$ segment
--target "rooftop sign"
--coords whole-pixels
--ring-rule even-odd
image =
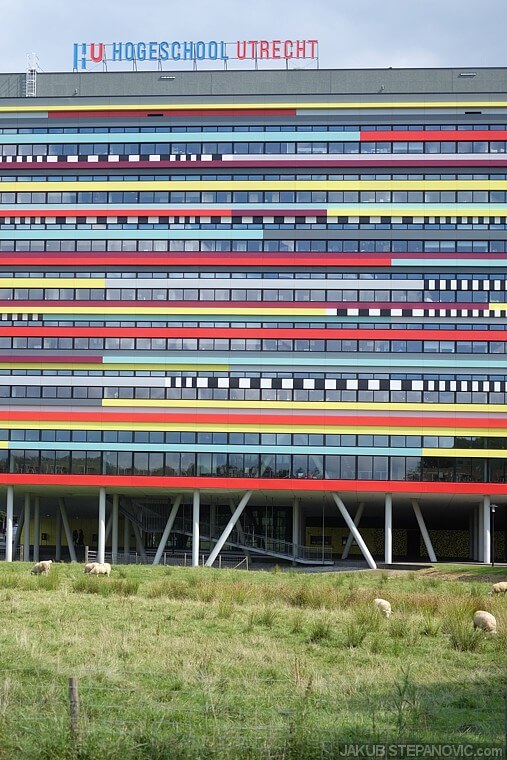
[[[83,71],[101,63],[106,68],[108,62],[131,62],[135,69],[138,62],[157,62],[160,66],[166,62],[186,62],[211,61],[222,62],[226,68],[228,60],[247,61],[285,61],[287,65],[290,60],[318,60],[318,40],[240,40],[231,43],[220,40],[200,41],[123,41],[108,43],[73,43],[73,71]]]

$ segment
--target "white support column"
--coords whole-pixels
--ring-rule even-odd
[[[477,555],[478,562],[484,562],[483,546],[484,548],[484,505],[481,501],[478,508],[478,534],[477,538],[478,546],[478,557]]]
[[[413,508],[418,524],[429,558],[432,563],[436,563],[437,559],[432,545],[430,537],[425,524],[419,504],[416,500],[412,500],[412,504]]]
[[[124,514],[124,537],[123,539],[124,553],[126,559],[130,553],[130,521],[128,517]]]
[[[137,551],[141,556],[143,563],[147,562],[146,561],[145,547],[142,538],[141,532],[138,526],[135,522],[132,522],[132,526],[134,533],[136,541],[136,545]]]
[[[65,506],[64,498],[59,499],[59,504],[62,521],[68,545],[71,562],[77,562],[76,554],[71,531]]]
[[[384,560],[386,564],[392,564],[392,494],[385,493],[385,535]]]
[[[293,561],[297,559],[297,549],[301,542],[301,505],[299,497],[294,497],[293,502],[292,538],[293,548]]]
[[[30,494],[25,492],[24,501],[24,531],[23,538],[24,536],[23,549],[23,559],[26,563],[30,561]]]
[[[14,497],[14,491],[13,486],[7,486],[6,505],[6,538],[5,561],[12,562],[13,556],[13,519]]]
[[[341,560],[347,559],[354,539],[352,532],[349,532],[342,554]],[[360,502],[356,511],[354,519],[354,525],[358,528],[365,506],[364,502]]]
[[[238,520],[247,504],[252,494],[252,491],[248,491],[243,496],[214,548],[205,564],[210,567],[211,567],[218,556]],[[194,498],[196,493],[199,493],[194,491]]]
[[[158,565],[165,549],[167,542],[179,509],[182,500],[182,496],[180,493],[176,498],[173,504],[168,518],[155,556],[153,561],[153,565]]]
[[[370,568],[375,570],[377,566],[362,537],[349,514],[342,500],[336,493],[332,493],[332,496],[340,512],[359,547]]]
[[[58,505],[56,509],[55,532],[55,559],[58,563],[61,559],[62,533],[62,526],[61,513]]]
[[[196,490],[193,493],[193,522],[192,545],[192,566],[196,568],[199,564],[200,527],[200,492]]]
[[[99,488],[99,503],[98,526],[98,535],[97,558],[98,563],[104,563],[105,559],[105,544],[106,530],[105,526],[106,514],[106,493],[105,488]]]
[[[483,558],[482,560],[484,564],[491,564],[491,526],[490,503],[490,496],[484,496],[483,503]]]
[[[112,558],[112,563],[116,564],[118,559],[118,534],[119,512],[119,497],[118,493],[113,495],[112,512],[112,540],[111,544]]]
[[[34,500],[34,504],[33,537],[33,562],[35,563],[39,562],[40,554],[40,499],[37,495]]]

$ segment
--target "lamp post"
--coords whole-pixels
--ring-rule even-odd
[[[491,516],[491,527],[490,525],[491,531],[490,537],[491,543],[491,566],[494,567],[495,563],[495,512],[498,505],[494,504],[490,504]]]

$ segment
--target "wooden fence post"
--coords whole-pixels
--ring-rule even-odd
[[[70,726],[72,738],[76,740],[78,735],[79,725],[79,700],[77,679],[74,677],[69,677],[69,696],[70,718]]]

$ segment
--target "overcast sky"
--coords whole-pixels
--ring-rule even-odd
[[[74,42],[152,41],[169,40],[318,39],[321,68],[440,66],[506,66],[507,0],[0,0],[1,19],[0,36],[0,70],[14,72],[26,70],[26,53],[36,52],[43,71],[72,71],[72,46]]]

